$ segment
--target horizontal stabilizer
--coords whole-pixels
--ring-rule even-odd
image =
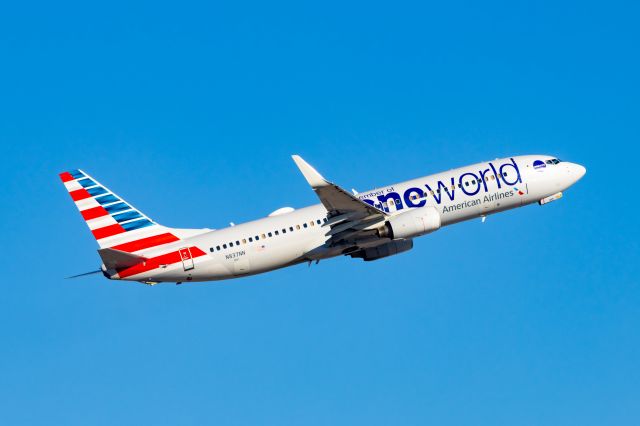
[[[67,279],[73,279],[77,278],[91,275],[99,273],[100,273],[103,271],[100,269],[93,271],[75,275],[64,278]]]
[[[106,248],[102,249],[99,249],[98,252],[104,264],[107,269],[119,269],[126,268],[145,262],[147,258],[111,248]]]

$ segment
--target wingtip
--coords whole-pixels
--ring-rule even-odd
[[[301,157],[294,154],[292,158],[303,175],[309,184],[314,188],[327,185],[328,182],[324,178],[321,174]]]

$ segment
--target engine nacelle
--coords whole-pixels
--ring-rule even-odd
[[[410,240],[398,240],[389,242],[375,247],[367,248],[351,254],[351,257],[356,258],[361,258],[365,261],[371,261],[390,256],[413,249],[413,241],[409,239]]]
[[[393,240],[398,239],[408,239],[429,233],[438,230],[441,225],[441,217],[437,210],[432,206],[428,206],[414,209],[392,216],[378,232],[379,236],[389,238]]]

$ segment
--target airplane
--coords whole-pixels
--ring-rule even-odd
[[[309,263],[340,256],[373,261],[411,250],[415,238],[463,221],[480,218],[484,221],[489,215],[535,203],[544,205],[561,198],[564,192],[586,174],[586,167],[545,155],[528,155],[497,159],[362,192],[348,191],[324,178],[319,172],[298,155],[292,155],[294,162],[319,199],[320,204],[298,209],[283,207],[260,219],[220,229],[182,229],[165,227],[157,223],[83,171],[73,170],[59,174],[61,180],[99,245],[98,253],[103,261],[100,269],[91,273],[101,273],[108,279],[140,282],[146,284],[216,281],[254,275],[302,263]]]

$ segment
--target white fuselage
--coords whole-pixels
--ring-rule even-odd
[[[393,215],[424,206],[435,206],[441,217],[441,227],[537,202],[567,189],[584,175],[585,168],[574,163],[562,162],[534,168],[534,164],[551,160],[551,156],[534,155],[514,157],[476,164],[360,193],[356,197]],[[183,246],[195,246],[206,254],[181,263],[167,265],[142,274],[125,278],[129,280],[152,282],[176,282],[222,280],[261,273],[303,262],[329,258],[344,254],[339,248],[325,246],[330,228],[325,223],[328,212],[321,203],[311,206],[214,231],[203,233],[175,243],[175,247],[167,246],[146,251],[142,255],[152,257],[171,249],[176,250]]]

